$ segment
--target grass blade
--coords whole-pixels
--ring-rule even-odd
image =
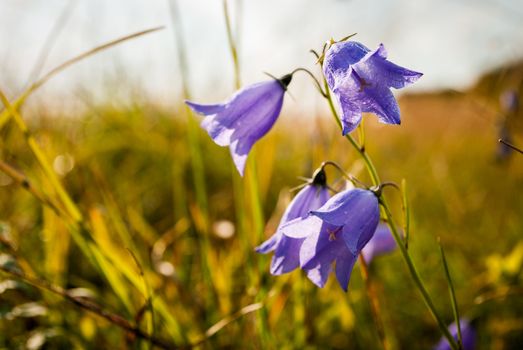
[[[112,47],[129,40],[154,32],[159,31],[165,27],[161,26],[134,33],[111,41],[96,47],[85,52],[68,60],[51,70],[40,79],[34,83],[20,95],[12,105],[14,109],[19,109],[30,95],[54,76],[72,65],[88,57]],[[0,115],[0,130],[9,119],[12,114],[10,110],[4,110]]]
[[[406,250],[407,249],[408,249],[409,240],[410,236],[410,204],[408,199],[407,184],[406,179],[402,179],[401,187],[402,197],[402,208],[404,216],[404,227],[403,227],[405,234],[404,242]]]
[[[456,299],[454,287],[452,281],[449,270],[448,265],[444,251],[440,239],[438,239],[438,244],[440,249],[441,257],[447,281],[451,302],[453,313],[454,318],[457,329],[458,339],[458,345],[459,349],[463,349],[462,335],[461,330],[460,320],[457,301]]]

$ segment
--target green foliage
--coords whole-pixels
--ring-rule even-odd
[[[268,347],[281,349],[306,348],[363,349],[379,347],[364,284],[356,272],[346,295],[332,281],[323,289],[315,288],[299,270],[277,278],[268,274],[269,257],[256,254],[253,249],[260,241],[250,210],[236,211],[228,150],[214,145],[199,129],[207,192],[208,213],[201,210],[194,190],[184,118],[174,116],[172,112],[146,105],[120,106],[100,106],[82,115],[60,116],[50,113],[31,116],[28,128],[82,216],[83,224],[72,223],[69,217],[45,205],[5,174],[0,172],[0,265],[53,283],[99,305],[160,338],[183,345],[204,340],[204,348],[260,348],[263,340]],[[459,96],[417,96],[403,99],[404,123],[402,128],[387,127],[388,138],[381,137],[384,127],[371,122],[367,126],[367,148],[382,171],[382,180],[399,182],[407,176],[411,224],[408,248],[439,310],[449,324],[453,319],[445,276],[436,239],[440,236],[451,272],[460,314],[475,319],[482,350],[495,343],[511,349],[523,342],[522,260],[523,197],[516,194],[523,184],[523,161],[516,156],[503,165],[493,161],[496,142],[493,120],[478,119]],[[117,348],[126,343],[130,349],[150,346],[115,325],[61,297],[0,272],[0,348]],[[288,189],[299,184],[298,176],[308,176],[322,160],[335,160],[367,183],[359,156],[350,151],[334,126],[310,127],[313,122],[284,115],[274,130],[256,146],[258,184],[264,217],[269,218],[265,234],[271,234],[289,197]],[[430,348],[439,338],[438,331],[409,279],[398,252],[377,258],[369,268],[380,299],[386,331],[394,349]],[[67,209],[12,121],[0,130],[0,159],[25,174],[37,190],[62,209]],[[397,223],[402,223],[402,194],[388,189]],[[231,235],[229,222],[245,222],[245,229]],[[269,337],[260,334],[259,317],[266,319]],[[262,312],[255,306],[258,301],[266,306]],[[331,172],[329,180],[334,182],[336,174]],[[290,127],[301,134],[287,133]]]

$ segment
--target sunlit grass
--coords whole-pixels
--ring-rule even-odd
[[[93,268],[70,237],[70,233],[63,221],[3,174],[0,194],[2,236],[15,250],[1,249],[5,254],[14,254],[25,272],[67,288],[87,288],[99,304],[132,320],[147,303],[144,291],[129,282],[121,268],[135,275],[140,286],[149,286],[153,301],[163,301],[187,342],[198,341],[213,324],[255,302],[258,288],[266,288],[268,296],[262,302],[266,305],[271,345],[277,348],[300,348],[308,343],[334,348],[369,348],[379,347],[362,281],[356,272],[346,295],[331,281],[323,290],[315,288],[299,271],[277,278],[269,275],[267,257],[255,254],[253,248],[260,243],[254,231],[244,242],[235,235],[225,238],[211,228],[220,220],[235,221],[228,149],[216,146],[201,134],[208,190],[209,222],[209,244],[203,251],[212,269],[215,295],[211,301],[203,275],[201,240],[193,229],[200,219],[189,170],[184,121],[167,111],[148,106],[101,107],[79,118],[32,117],[29,127],[86,220],[93,238],[103,252],[117,262],[113,282]],[[436,303],[449,324],[453,318],[436,240],[439,236],[445,249],[461,313],[477,318],[481,340],[502,342],[510,346],[521,341],[521,298],[509,295],[520,288],[521,259],[509,255],[521,238],[523,199],[514,192],[522,185],[523,163],[516,157],[501,165],[493,160],[496,143],[492,118],[480,118],[467,108],[464,98],[419,96],[403,99],[404,121],[403,128],[386,127],[368,122],[368,149],[383,170],[383,180],[399,182],[407,176],[413,218],[409,248]],[[271,234],[284,207],[277,200],[289,200],[288,189],[300,183],[296,176],[310,176],[312,169],[325,159],[336,160],[367,182],[357,155],[347,150],[334,126],[313,127],[317,121],[298,119],[288,113],[257,147],[258,173],[265,215],[269,219],[266,234]],[[115,326],[77,308],[66,301],[22,284],[2,292],[2,315],[7,315],[18,305],[35,301],[47,308],[47,316],[2,318],[0,343],[8,347],[26,342],[34,332],[58,331],[49,344],[81,344],[90,348],[97,344],[109,347],[125,342],[125,334]],[[370,267],[379,292],[386,329],[396,348],[429,348],[440,337],[407,275],[397,252],[377,259]],[[2,131],[1,159],[21,171],[45,194],[54,193],[14,124],[9,124]],[[256,311],[232,322],[206,341],[211,346],[260,347]],[[172,339],[165,319],[155,311],[153,328],[149,311],[137,323],[164,339]],[[253,285],[249,274],[262,275],[262,285]],[[401,194],[391,192],[389,196],[400,204]],[[181,209],[178,196],[186,199],[187,207]],[[387,139],[378,137],[387,128]],[[443,114],[455,113],[451,120]]]

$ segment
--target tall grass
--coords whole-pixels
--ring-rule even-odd
[[[274,130],[256,146],[257,168],[251,160],[244,183],[231,170],[228,150],[216,146],[198,129],[196,118],[182,111],[172,119],[172,111],[149,105],[103,105],[80,116],[57,116],[55,111],[27,117],[22,105],[32,92],[65,67],[101,49],[97,48],[52,71],[12,103],[2,95],[6,108],[0,116],[0,310],[0,346],[7,348],[47,346],[51,348],[184,347],[219,348],[307,348],[364,349],[380,347],[366,295],[365,279],[354,273],[348,295],[330,281],[324,289],[316,288],[298,271],[276,278],[268,273],[268,258],[254,253],[252,249],[273,231],[290,196],[288,189],[300,183],[296,176],[310,176],[310,169],[326,158],[336,160],[357,175],[363,174],[363,165],[356,152],[348,152],[334,124],[315,126],[314,121],[283,114]],[[409,205],[404,204],[411,218],[408,249],[446,324],[457,318],[457,307],[451,308],[445,276],[452,274],[452,303],[459,303],[459,313],[475,320],[481,347],[518,348],[523,342],[522,265],[523,196],[513,195],[522,184],[523,162],[515,156],[505,164],[494,163],[494,119],[479,119],[463,96],[431,95],[408,97],[402,103],[404,126],[388,131],[388,139],[382,138],[383,127],[373,122],[367,124],[367,149],[383,167],[382,178],[398,182],[409,173]],[[438,341],[438,332],[402,266],[399,251],[376,259],[368,268],[379,300],[381,315],[391,349],[429,348]],[[235,235],[224,235],[218,223],[233,220]],[[394,208],[402,208],[407,196],[390,195]],[[445,270],[441,264],[437,236],[445,248]],[[403,217],[399,209],[393,217]]]

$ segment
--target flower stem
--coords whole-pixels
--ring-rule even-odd
[[[237,89],[241,86],[240,69],[239,59],[238,52],[236,42],[233,35],[231,21],[228,8],[228,0],[223,0],[223,10],[225,21],[230,52],[232,57],[234,70],[235,86]]]
[[[455,340],[451,335],[441,317],[438,313],[432,300],[410,256],[402,241],[398,232],[391,213],[383,195],[381,201],[382,206],[386,214],[387,222],[395,240],[407,265],[412,278],[416,286],[420,292],[426,305],[433,317],[436,321],[439,328],[442,333],[447,339],[450,345],[453,350],[458,350],[459,348]]]
[[[248,191],[253,227],[258,241],[262,241],[264,232],[264,218],[262,200],[261,200],[259,183],[257,173],[256,159],[255,152],[251,152],[251,159],[247,164],[246,179],[246,183]],[[229,49],[232,57],[234,69],[235,87],[237,89],[241,88],[240,64],[237,45],[232,28],[228,4],[228,0],[223,0],[223,12],[225,20]],[[259,308],[258,330],[262,347],[266,347],[270,338],[269,331],[269,326],[267,322],[268,314],[266,307],[264,306]],[[260,302],[268,294],[263,285],[261,275],[258,280],[259,286],[259,291],[256,299]],[[236,23],[241,23],[237,17]],[[236,4],[241,7],[240,1]]]
[[[457,331],[458,345],[460,349],[463,349],[462,330],[461,331],[460,319],[457,300],[456,298],[454,286],[452,280],[443,247],[438,237],[438,242],[440,250],[443,265],[447,281],[452,308],[453,309],[454,321],[456,325]]]
[[[317,78],[316,78],[312,72],[305,68],[300,67],[295,69],[290,73],[292,75],[300,71],[305,73],[312,79],[315,84],[317,89],[322,96],[326,98],[328,96],[327,95],[323,90],[320,83]]]
[[[413,261],[402,240],[394,222],[386,199],[383,194],[380,198],[380,202],[384,210],[390,229],[410,273],[411,277],[423,298],[426,305],[442,333],[447,339],[452,349],[457,350],[459,349],[458,345],[448,330],[443,320],[437,311],[433,302],[417,270]],[[372,181],[375,186],[380,185],[380,179],[377,171],[371,159],[365,149],[358,144],[350,134],[344,135],[354,148],[360,155],[364,161]],[[327,98],[332,114],[341,130],[341,122],[333,103],[331,94],[325,81],[325,89],[327,92]]]

